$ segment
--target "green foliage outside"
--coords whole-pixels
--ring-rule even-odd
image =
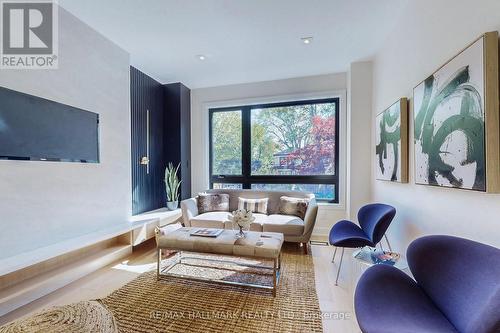
[[[276,174],[276,161],[274,155],[278,153],[289,154],[299,151],[314,143],[313,123],[315,118],[324,119],[335,118],[335,104],[311,104],[308,105],[259,109],[252,110],[251,134],[252,138],[251,154],[252,160],[252,174],[259,175],[267,175]],[[229,174],[234,175],[241,174],[241,111],[215,112],[212,119],[213,141],[213,174]],[[332,138],[334,133],[332,128]]]
[[[212,123],[213,139],[212,146],[213,152],[212,156],[213,160],[213,174],[217,174],[236,175],[241,174],[241,156],[242,152],[241,147],[241,135],[242,131],[241,116],[241,112],[237,111],[232,111],[230,112],[218,112],[213,114]]]

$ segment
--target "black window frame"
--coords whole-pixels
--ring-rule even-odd
[[[340,111],[340,97],[329,98],[291,101],[275,103],[256,104],[237,106],[213,108],[209,108],[209,172],[210,188],[213,188],[214,183],[230,183],[241,184],[243,189],[251,189],[251,184],[323,184],[334,185],[334,200],[331,200],[318,198],[318,201],[333,203],[339,203],[339,151],[340,141],[339,137]],[[335,164],[334,175],[251,175],[251,115],[252,109],[257,109],[279,107],[295,106],[313,104],[328,104],[335,104],[335,145],[334,158]],[[241,160],[242,164],[242,175],[213,175],[213,114],[220,112],[227,112],[229,111],[240,111],[242,122],[242,140],[241,144],[242,152]]]

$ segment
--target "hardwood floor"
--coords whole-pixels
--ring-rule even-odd
[[[156,260],[154,239],[141,245],[128,257],[101,269],[52,293],[14,311],[0,318],[0,325],[39,311],[45,308],[104,297],[114,290],[132,280],[140,274],[155,267]],[[350,251],[346,250],[338,286],[334,286],[337,269],[337,259],[335,264],[331,263],[333,252],[333,246],[310,245],[315,268],[316,288],[321,310],[324,316],[323,321],[324,332],[345,333],[355,333],[359,332],[353,309],[353,293],[355,282],[353,263]]]

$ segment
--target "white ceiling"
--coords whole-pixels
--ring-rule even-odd
[[[389,31],[393,29],[397,18],[408,0],[171,0],[59,0],[60,5],[129,52],[131,56],[131,64],[152,76],[163,83],[180,81],[192,88],[261,81],[347,71],[350,62],[368,59],[373,56]],[[299,38],[313,35],[314,39],[310,45],[303,44]],[[207,59],[203,62],[195,57],[199,54],[207,55]]]

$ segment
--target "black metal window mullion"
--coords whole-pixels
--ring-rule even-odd
[[[251,109],[248,105],[244,107],[242,107],[242,167],[242,174],[245,180],[242,184],[243,189],[250,189],[252,184],[248,181],[251,175]]]
[[[212,141],[213,135],[213,125],[212,127],[213,119],[213,115],[214,113],[210,111],[209,114],[209,187],[213,189],[213,182],[214,184],[213,177],[213,162],[212,164],[213,158],[213,139]]]

